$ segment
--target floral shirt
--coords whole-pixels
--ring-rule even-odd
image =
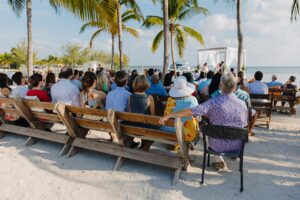
[[[246,104],[241,100],[237,98],[235,94],[224,94],[216,98],[211,99],[202,104],[201,104],[196,107],[192,108],[193,116],[198,117],[203,115],[207,116],[211,124],[215,125],[228,126],[240,128],[244,128],[248,123],[248,113]],[[209,138],[209,145],[214,151],[221,152],[229,152],[239,150],[241,146],[241,140],[229,140]]]

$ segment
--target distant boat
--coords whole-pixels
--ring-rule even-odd
[[[195,68],[191,66],[187,61],[184,60],[182,61],[175,62],[176,67],[177,71],[183,72],[184,71],[193,71],[194,69]],[[173,71],[174,69],[173,64],[171,64],[169,68],[170,71]]]

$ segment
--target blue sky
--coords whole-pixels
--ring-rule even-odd
[[[245,48],[247,51],[247,66],[299,66],[298,52],[300,44],[299,34],[300,32],[300,22],[291,24],[289,20],[289,15],[291,0],[281,1],[283,0],[246,0],[243,9]],[[64,9],[60,10],[59,15],[52,9],[46,0],[33,0],[33,28],[34,48],[38,53],[39,57],[45,57],[51,54],[58,56],[62,54],[61,46],[69,42],[80,43],[84,46],[88,46],[89,39],[94,30],[90,29],[83,34],[78,33],[83,22]],[[195,16],[183,23],[196,29],[203,34],[205,41],[205,47],[237,46],[236,37],[235,9],[227,5],[221,0],[217,3],[213,3],[213,0],[199,0],[200,4],[209,10],[209,16]],[[150,47],[153,39],[158,31],[158,29],[145,29],[134,22],[129,25],[138,29],[141,35],[139,40],[125,34],[124,39],[124,51],[129,56],[131,65],[156,65],[162,63],[162,44],[155,54],[151,52]],[[8,6],[6,0],[0,0],[0,27],[2,27],[0,33],[0,53],[11,50],[10,48],[26,37],[26,16],[24,11],[20,19],[16,17]],[[195,66],[197,63],[197,49],[205,48],[190,38],[183,58]],[[160,15],[160,5],[154,6],[150,0],[140,0],[140,5],[144,15]],[[96,39],[94,43],[94,49],[110,52],[111,43],[109,35],[103,35]],[[179,60],[177,55],[175,60]]]

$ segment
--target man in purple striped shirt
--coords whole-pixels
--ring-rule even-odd
[[[177,112],[171,114],[160,119],[160,123],[164,124],[169,118],[177,117],[181,117],[192,116],[196,117],[205,115],[209,120],[211,124],[216,125],[228,126],[240,128],[244,128],[248,123],[248,112],[246,104],[241,100],[236,97],[233,92],[235,91],[236,87],[236,79],[233,75],[229,74],[224,74],[221,79],[221,89],[222,93],[219,97],[209,100],[204,103],[197,106],[191,109],[187,109]],[[241,147],[241,140],[229,140],[217,139],[209,138],[209,145],[214,151],[219,152],[229,152],[239,150]],[[220,168],[226,168],[226,165],[221,156],[219,160],[211,165],[219,169]]]

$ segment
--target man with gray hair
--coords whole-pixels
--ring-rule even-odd
[[[246,105],[244,101],[238,99],[234,92],[236,88],[236,78],[229,73],[222,76],[220,86],[222,93],[219,97],[217,97],[209,100],[191,109],[187,109],[177,112],[172,113],[160,119],[160,123],[163,124],[170,118],[181,117],[187,117],[194,116],[195,118],[200,117],[205,115],[213,125],[229,126],[232,127],[243,128],[247,126],[248,122],[248,110]],[[235,151],[240,150],[241,146],[241,140],[225,140],[219,139],[209,138],[209,145],[214,151],[223,153]],[[222,157],[216,157],[217,159],[212,165],[214,168],[221,169],[227,168],[225,163]]]
[[[274,75],[272,75],[272,81],[267,84],[269,88],[272,87],[278,87],[282,88],[283,86],[283,84],[277,81],[277,77],[274,73]]]

